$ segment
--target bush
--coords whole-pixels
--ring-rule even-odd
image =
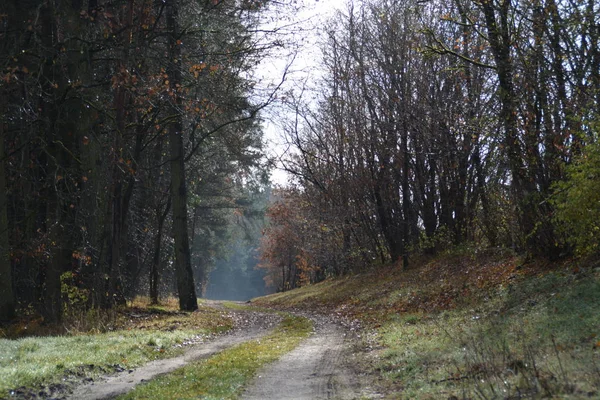
[[[566,235],[568,242],[575,246],[576,253],[582,255],[591,255],[600,253],[600,146],[597,142],[586,146],[582,154],[574,163],[567,167],[566,173],[567,179],[555,185],[554,204],[556,208],[555,218],[558,226]]]

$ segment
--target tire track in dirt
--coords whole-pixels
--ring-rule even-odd
[[[271,332],[280,321],[282,317],[272,314],[245,311],[243,312],[231,312],[232,317],[236,322],[236,327],[232,332],[205,343],[195,345],[180,356],[168,359],[156,360],[135,369],[119,373],[115,375],[104,377],[99,381],[91,382],[77,387],[65,398],[75,400],[90,400],[111,399],[127,392],[139,384],[180,368],[193,361],[207,358],[221,351],[244,342],[260,338]]]
[[[344,331],[340,326],[322,317],[312,317],[315,327],[315,332],[294,350],[283,356],[279,360],[260,371],[254,382],[247,388],[241,398],[245,400],[282,400],[287,399],[302,400],[374,398],[368,392],[369,388],[361,387],[360,377],[348,365],[348,360],[351,350],[351,344]]]

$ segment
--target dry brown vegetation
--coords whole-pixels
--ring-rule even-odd
[[[194,312],[183,312],[178,310],[179,305],[174,297],[163,300],[160,305],[150,305],[148,298],[138,297],[125,306],[107,310],[101,310],[93,309],[69,315],[60,323],[44,323],[43,317],[35,313],[21,315],[9,324],[0,328],[0,338],[16,339],[34,336],[75,335],[101,333],[122,330],[127,331],[137,329],[163,331],[172,331],[176,329],[187,330],[199,329],[214,331],[223,331],[232,328],[232,321],[223,313],[210,307],[200,305],[198,310]]]

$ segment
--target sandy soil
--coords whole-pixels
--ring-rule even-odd
[[[293,351],[285,355],[278,361],[263,369],[252,384],[247,388],[241,398],[247,400],[293,399],[297,400],[381,398],[371,387],[371,379],[368,374],[363,373],[357,360],[358,355],[354,351],[356,344],[356,338],[351,335],[347,328],[342,327],[329,318],[321,316],[310,316],[315,324],[315,333]]]
[[[153,361],[143,366],[133,370],[123,371],[115,375],[105,377],[101,380],[84,384],[76,387],[72,393],[65,398],[79,400],[87,400],[110,399],[127,392],[138,384],[152,379],[160,375],[174,371],[192,361],[210,357],[218,352],[243,342],[259,338],[269,333],[279,322],[281,318],[274,314],[251,312],[230,312],[235,321],[235,328],[229,333],[206,343],[197,344],[191,347],[181,356],[173,358]],[[219,306],[215,301],[214,306]]]

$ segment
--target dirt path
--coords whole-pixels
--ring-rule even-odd
[[[352,341],[346,334],[346,330],[325,317],[311,317],[315,323],[315,333],[298,347],[261,371],[254,382],[247,389],[242,396],[243,400],[295,399],[293,400],[342,399],[376,398],[381,397],[371,390],[367,376],[361,373],[353,364]]]
[[[348,334],[349,330],[334,322],[332,318],[321,316],[309,315],[315,326],[315,332],[294,350],[260,371],[254,382],[246,389],[242,396],[244,400],[294,399],[295,400],[381,398],[371,388],[372,379],[361,371],[361,355],[354,352],[356,341]],[[110,399],[127,392],[138,384],[175,370],[192,361],[209,357],[223,350],[243,342],[259,338],[267,334],[280,322],[281,318],[277,314],[246,311],[232,311],[230,315],[234,318],[236,327],[232,332],[205,343],[194,345],[184,355],[174,358],[154,361],[134,370],[126,371],[78,386],[66,399],[82,400]],[[211,302],[213,307],[220,307],[220,302]]]
[[[236,327],[232,332],[208,342],[196,345],[187,350],[184,355],[173,358],[153,361],[136,369],[119,373],[115,375],[106,377],[99,381],[89,383],[76,387],[72,394],[66,397],[67,399],[84,400],[110,399],[127,392],[136,385],[180,368],[192,361],[207,358],[225,349],[244,342],[262,337],[270,332],[279,322],[281,318],[274,314],[251,312],[231,312],[232,317],[236,320]],[[219,306],[215,301],[214,306]]]

